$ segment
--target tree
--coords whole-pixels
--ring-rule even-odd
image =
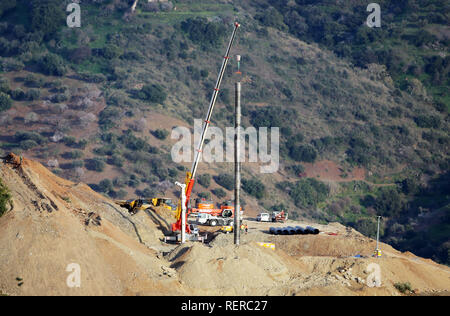
[[[295,160],[296,161],[309,162],[313,162],[315,161],[317,157],[317,153],[315,149],[312,146],[308,145],[302,145],[300,146],[296,146],[291,148],[290,153],[291,158]]]
[[[153,103],[163,104],[167,97],[167,94],[161,86],[156,84],[151,84],[153,85],[144,85],[138,94],[138,97],[143,100],[152,102]]]
[[[4,185],[1,179],[0,180],[0,217],[5,214],[8,210],[8,204],[11,204],[11,195],[8,188],[7,188],[5,184]]]
[[[395,216],[399,214],[403,210],[404,202],[402,196],[398,192],[396,188],[380,188],[380,195],[376,198],[375,203],[375,207],[380,215],[388,217]]]
[[[221,174],[213,179],[217,182],[216,183],[220,185],[226,189],[231,191],[234,187],[234,177],[230,175],[226,174]]]
[[[32,2],[31,21],[31,26],[32,30],[44,33],[44,38],[48,39],[56,33],[64,24],[64,11],[61,6],[61,2],[57,0],[35,0]]]
[[[193,42],[201,45],[206,48],[212,47],[216,47],[222,43],[225,36],[225,28],[223,24],[218,23],[210,22],[205,18],[190,18],[181,23],[181,28],[188,36]]]
[[[6,94],[2,92],[0,92],[0,112],[2,112],[8,110],[12,107],[12,101],[9,95]]]
[[[242,182],[242,187],[244,191],[258,199],[260,199],[264,196],[265,192],[265,186],[259,180],[255,179],[251,179],[249,180],[243,179]]]
[[[60,76],[62,76],[66,74],[67,70],[65,66],[64,62],[60,56],[50,53],[47,54],[43,56],[42,56],[40,60],[38,61],[38,65],[41,72],[47,75]]]
[[[215,195],[220,199],[225,198],[227,194],[222,188],[217,188],[219,189],[214,189],[213,188],[212,193]]]
[[[208,174],[203,174],[198,177],[198,183],[204,187],[207,188],[210,186],[211,182],[211,176]]]
[[[168,131],[164,129],[158,129],[154,131],[153,130],[153,135],[157,138],[161,140],[165,140],[169,134],[169,131]]]

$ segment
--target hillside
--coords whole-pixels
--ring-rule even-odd
[[[317,235],[272,236],[267,234],[268,224],[258,223],[249,220],[249,234],[243,235],[241,247],[232,246],[232,235],[218,234],[210,244],[188,243],[182,246],[165,244],[161,239],[170,217],[163,210],[151,209],[131,217],[125,209],[118,208],[112,201],[96,193],[84,184],[71,182],[57,177],[36,161],[25,159],[20,167],[16,168],[10,164],[0,163],[0,177],[11,193],[13,208],[0,218],[0,292],[7,295],[312,295],[402,295],[393,285],[409,282],[416,295],[448,294],[450,290],[450,269],[408,253],[402,253],[382,243],[383,258],[371,258],[375,241],[339,224],[320,225],[309,222],[288,222],[289,225],[314,225],[325,233]],[[65,269],[72,263],[80,265],[81,287],[69,288],[66,282],[71,273]],[[369,278],[371,263],[379,264],[381,271],[381,287],[369,287],[366,282]],[[274,242],[276,250],[259,247],[256,242]]]
[[[373,238],[375,215],[383,215],[383,237],[397,247],[448,264],[450,227],[448,184],[449,157],[448,92],[449,85],[448,26],[449,8],[445,1],[381,1],[383,25],[379,30],[364,27],[367,4],[359,1],[208,1],[178,1],[155,3],[140,1],[134,14],[129,12],[133,0],[82,1],[82,28],[68,28],[65,23],[65,8],[58,2],[16,0],[0,5],[0,77],[0,155],[12,151],[40,162],[65,179],[84,182],[99,193],[112,198],[167,196],[177,198],[179,193],[172,183],[183,179],[191,163],[175,164],[169,154],[175,142],[171,137],[172,128],[182,126],[193,129],[194,119],[203,119],[233,20],[243,23],[233,53],[243,55],[243,122],[245,126],[281,128],[280,169],[276,174],[265,175],[258,172],[258,164],[244,163],[243,170],[245,211],[253,216],[264,210],[288,209],[292,218],[346,224]],[[228,163],[201,163],[200,172],[205,178],[195,188],[195,196],[210,196],[217,202],[233,197],[228,181],[233,167]],[[233,86],[236,63],[231,60],[213,118],[214,125],[221,128],[233,126]]]

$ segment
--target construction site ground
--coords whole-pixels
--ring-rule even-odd
[[[61,179],[36,162],[24,158],[22,165],[17,168],[9,164],[0,163],[0,177],[9,188],[13,198],[13,208],[0,219],[0,293],[7,295],[403,295],[394,287],[396,283],[410,282],[415,295],[448,295],[450,290],[450,269],[427,259],[420,258],[410,253],[402,253],[381,242],[382,258],[372,257],[377,242],[335,222],[325,225],[309,222],[261,223],[247,217],[248,233],[242,232],[240,246],[233,245],[233,233],[227,234],[219,232],[217,227],[199,227],[210,235],[210,242],[205,244],[190,242],[183,245],[164,243],[164,236],[170,233],[170,226],[174,221],[172,213],[163,208],[150,209],[131,216],[107,198],[93,191],[86,185]],[[322,232],[318,235],[269,235],[269,228],[273,226],[298,226],[315,226]],[[81,274],[80,287],[71,287],[67,281],[71,274],[70,264],[79,265]],[[259,242],[274,243],[275,250],[259,246]],[[379,276],[380,284],[373,286],[374,274]]]

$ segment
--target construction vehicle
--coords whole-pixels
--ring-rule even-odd
[[[260,213],[259,215],[258,213],[256,220],[260,222],[270,222],[271,218],[269,213]]]
[[[228,217],[216,216],[209,213],[198,213],[196,217],[196,223],[201,225],[216,226],[227,226],[232,224],[234,220],[232,217]]]
[[[153,206],[153,203],[151,199],[138,199],[134,200],[121,200],[115,201],[115,203],[122,207],[127,209],[130,214],[133,215],[137,214],[140,210],[145,210]]]
[[[184,212],[186,217],[182,218],[183,211],[182,202],[178,203],[176,215],[177,221],[176,223],[172,224],[172,232],[175,234],[182,230],[182,225],[188,235],[193,234],[187,222],[187,217],[192,213],[199,213],[198,210],[189,208],[191,195],[195,181],[197,170],[206,136],[211,120],[212,115],[217,99],[222,81],[230,56],[231,49],[235,40],[238,28],[241,26],[237,21],[234,25],[234,29],[227,48],[217,80],[210,102],[207,114],[204,123],[200,139],[192,166],[191,171],[186,174],[185,185],[185,203],[184,208],[188,210]],[[217,214],[218,209],[203,209],[201,213],[209,213],[213,216]],[[220,207],[221,212],[220,216],[225,211],[229,214],[229,208]],[[191,240],[196,239],[190,237],[188,238]]]
[[[283,210],[281,211],[274,211],[272,214],[272,222],[282,222],[284,223],[288,218],[288,213]]]
[[[172,202],[172,199],[168,198],[153,198],[152,201],[153,206],[158,207],[163,207],[170,211],[176,211],[177,206]]]
[[[176,206],[170,198],[163,198],[141,199],[142,198],[134,200],[118,200],[114,202],[122,207],[127,209],[131,215],[135,215],[142,210],[146,210],[152,207],[163,207],[170,211],[175,212],[176,210]]]

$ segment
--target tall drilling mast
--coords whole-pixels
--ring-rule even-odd
[[[200,140],[195,153],[195,157],[191,169],[191,171],[187,173],[186,180],[186,207],[188,206],[193,187],[195,182],[195,178],[198,167],[199,160],[200,160],[204,143],[206,136],[210,123],[211,118],[217,99],[222,81],[230,56],[231,49],[235,40],[237,31],[240,26],[236,21],[234,25],[235,26],[226,51],[214,90],[211,99],[206,117],[204,121],[203,128]],[[172,226],[172,230],[176,231],[181,229],[181,205],[179,205],[177,211],[178,221]],[[187,227],[187,231],[189,232],[189,227]]]

